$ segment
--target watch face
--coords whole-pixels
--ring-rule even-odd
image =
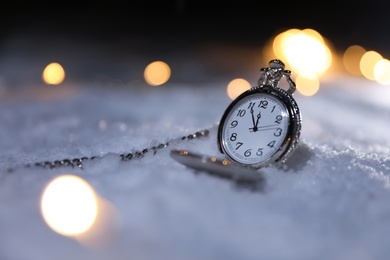
[[[220,149],[229,157],[233,160],[241,164],[250,165],[260,165],[275,159],[275,156],[280,153],[281,148],[285,143],[289,136],[290,116],[288,109],[280,97],[274,95],[266,92],[254,92],[254,93],[240,97],[228,107],[220,123],[219,136],[219,141]]]

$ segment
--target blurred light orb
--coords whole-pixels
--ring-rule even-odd
[[[370,80],[376,80],[374,73],[374,68],[377,63],[378,62],[384,58],[377,52],[375,51],[370,50],[372,51],[367,51],[362,57],[360,61],[360,68],[362,75],[366,78]]]
[[[322,43],[324,43],[324,40],[321,34],[315,30],[310,28],[308,28],[301,31],[303,32],[303,33],[312,38],[313,38]]]
[[[229,98],[233,100],[235,99],[241,94],[247,90],[249,90],[251,87],[250,83],[246,80],[242,78],[236,78],[229,82],[227,86],[227,93]]]
[[[297,89],[302,95],[308,96],[312,96],[317,93],[320,87],[320,81],[317,75],[315,74],[311,74],[303,75],[301,74],[296,77],[296,81]]]
[[[41,211],[44,219],[48,226],[61,235],[69,236],[73,236],[81,234],[87,231],[93,224],[97,216],[98,208],[98,199],[94,191],[90,185],[80,177],[69,175],[63,175],[58,177],[57,177],[49,183],[42,194],[41,203]]]
[[[273,47],[275,54],[280,55],[279,59],[286,61],[297,74],[314,74],[320,75],[330,68],[332,60],[332,55],[330,50],[324,41],[323,37],[316,31],[312,29],[307,29],[301,30],[295,29],[291,29],[282,33],[275,38]]]
[[[168,64],[162,61],[156,61],[151,63],[145,68],[144,73],[144,77],[146,82],[150,85],[154,86],[158,86],[163,84],[167,82],[170,78],[171,74],[171,70]]]
[[[288,39],[294,35],[299,33],[301,30],[293,28],[279,34],[274,38],[273,43],[273,51],[278,59],[279,59],[285,62],[286,64],[287,60],[286,55],[284,50],[285,50],[286,43]]]
[[[374,69],[374,76],[377,82],[384,85],[390,85],[390,61],[387,59],[382,59],[375,64]]]
[[[364,48],[358,45],[350,45],[345,51],[342,58],[345,69],[350,73],[357,76],[362,76],[362,74],[360,68],[360,61],[362,57],[366,51]]]
[[[53,62],[46,66],[43,72],[42,77],[44,82],[49,85],[56,85],[60,84],[64,81],[65,77],[65,72],[63,68],[59,63]]]

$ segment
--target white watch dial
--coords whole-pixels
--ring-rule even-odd
[[[226,154],[235,161],[240,163],[249,165],[256,164],[260,164],[270,159],[279,149],[284,143],[289,130],[290,117],[286,107],[280,99],[272,95],[265,93],[257,93],[244,97],[235,104],[227,115],[223,123],[222,130],[222,146]]]

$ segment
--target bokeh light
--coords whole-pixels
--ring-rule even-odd
[[[277,58],[285,62],[286,63],[288,62],[287,59],[285,51],[286,47],[286,43],[288,39],[294,35],[299,33],[301,31],[298,29],[292,28],[294,29],[290,29],[279,34],[274,38],[273,43],[273,51]]]
[[[381,55],[378,52],[374,51],[370,50],[372,51],[367,51],[362,57],[360,61],[360,70],[364,77],[370,80],[376,80],[375,77],[374,72],[374,68],[377,62],[383,59]]]
[[[312,29],[306,29],[302,30],[296,29],[290,29],[276,36],[273,45],[273,50],[276,56],[281,60],[285,60],[291,69],[298,74],[309,75],[314,73],[320,75],[330,68],[332,60],[332,54],[328,46],[326,45],[324,40],[320,33]]]
[[[318,92],[320,85],[320,79],[330,68],[334,59],[332,52],[327,42],[320,33],[313,29],[309,28],[302,30],[296,28],[292,28],[276,35],[273,40],[272,45],[272,50],[274,55],[285,63],[287,69],[292,71],[296,78],[297,89],[302,95],[311,96]],[[268,58],[271,54],[266,54]]]
[[[374,76],[377,82],[384,85],[390,85],[390,61],[387,59],[382,59],[377,62],[374,67]]]
[[[163,84],[167,82],[170,78],[171,74],[171,70],[168,64],[162,61],[156,61],[151,63],[145,68],[144,73],[144,77],[146,82],[150,85],[154,86],[158,86]]]
[[[41,200],[41,211],[44,219],[49,227],[61,235],[72,236],[80,234],[87,231],[93,224],[97,216],[98,206],[97,197],[94,191],[90,185],[80,177],[72,175],[64,175],[57,177],[48,184],[43,193]]]
[[[42,77],[44,82],[49,85],[57,85],[61,84],[64,81],[65,77],[65,72],[63,68],[59,63],[53,62],[46,66],[43,72]]]
[[[251,87],[250,83],[246,80],[242,78],[236,78],[229,82],[227,86],[227,93],[230,99],[234,100],[236,98],[241,94],[247,90],[249,90]]]
[[[362,74],[360,68],[360,61],[362,57],[366,52],[366,50],[362,47],[358,45],[350,45],[345,51],[342,58],[345,69],[350,73],[357,76],[362,76]]]
[[[287,61],[288,61],[292,68],[300,74],[309,74],[314,73],[318,74],[322,73],[329,68],[331,61],[331,55],[329,50],[323,42],[322,38],[314,37],[314,34],[309,34],[304,31],[298,33],[291,36],[290,38],[286,39],[285,47],[284,51],[285,51]]]

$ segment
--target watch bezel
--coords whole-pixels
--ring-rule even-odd
[[[254,87],[244,92],[231,102],[225,110],[219,123],[217,141],[219,151],[227,157],[231,161],[240,165],[257,169],[271,164],[278,165],[285,162],[295,149],[299,141],[301,132],[301,114],[298,106],[292,95],[286,91],[278,87],[274,87],[270,85],[265,85],[258,87]],[[243,163],[237,161],[226,152],[225,141],[222,134],[226,119],[230,112],[239,101],[249,96],[258,94],[265,94],[272,95],[280,99],[285,106],[289,116],[289,120],[288,131],[280,147],[269,158],[262,162],[258,163]]]

